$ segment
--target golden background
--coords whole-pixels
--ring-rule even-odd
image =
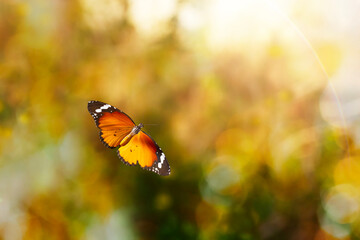
[[[77,0],[32,0],[28,1],[4,0],[0,4],[0,239],[247,239],[360,239],[360,165],[359,161],[360,73],[360,5],[358,1],[234,0],[153,0]],[[116,156],[116,151],[107,148],[99,141],[98,130],[86,108],[88,100],[98,100],[114,105],[131,116],[136,123],[153,124],[145,127],[145,131],[153,137],[166,154],[172,170],[170,177],[162,177],[136,167],[125,166]]]

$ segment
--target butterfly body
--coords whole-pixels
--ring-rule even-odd
[[[170,167],[162,150],[150,136],[140,129],[144,128],[142,123],[136,125],[130,117],[120,110],[108,104],[98,101],[89,101],[88,106],[88,111],[94,119],[97,127],[100,129],[100,139],[107,147],[112,148],[118,147],[118,156],[126,165],[135,165],[139,164],[142,168],[156,173],[165,176],[170,174]]]
[[[134,127],[133,128],[129,134],[123,138],[123,139],[120,143],[120,147],[123,146],[124,146],[130,141],[132,137],[139,133],[141,129],[143,126],[143,125],[141,122],[140,124]]]

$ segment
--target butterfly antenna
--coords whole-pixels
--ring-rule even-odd
[[[142,125],[146,126],[153,125],[151,126],[157,125],[161,125],[159,124],[144,124]]]

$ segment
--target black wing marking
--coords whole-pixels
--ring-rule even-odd
[[[104,112],[109,112],[111,113],[115,111],[119,112],[126,115],[135,125],[134,121],[127,115],[127,114],[120,110],[115,107],[100,101],[98,101],[92,100],[88,102],[88,110],[91,115],[94,119],[96,123],[97,127],[99,119],[103,116]]]

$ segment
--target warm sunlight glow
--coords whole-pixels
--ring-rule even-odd
[[[173,17],[175,13],[177,1],[175,0],[156,0],[152,1],[142,0],[130,0],[130,12],[132,21],[136,27],[140,34],[143,34],[147,36],[156,36],[160,35],[168,29],[168,25],[167,21]]]
[[[209,46],[213,49],[232,51],[239,49],[245,44],[260,47],[266,42],[272,39],[276,31],[280,30],[284,31],[284,23],[262,0],[245,0],[241,1],[233,0],[212,0],[208,10],[209,11],[208,38]]]

